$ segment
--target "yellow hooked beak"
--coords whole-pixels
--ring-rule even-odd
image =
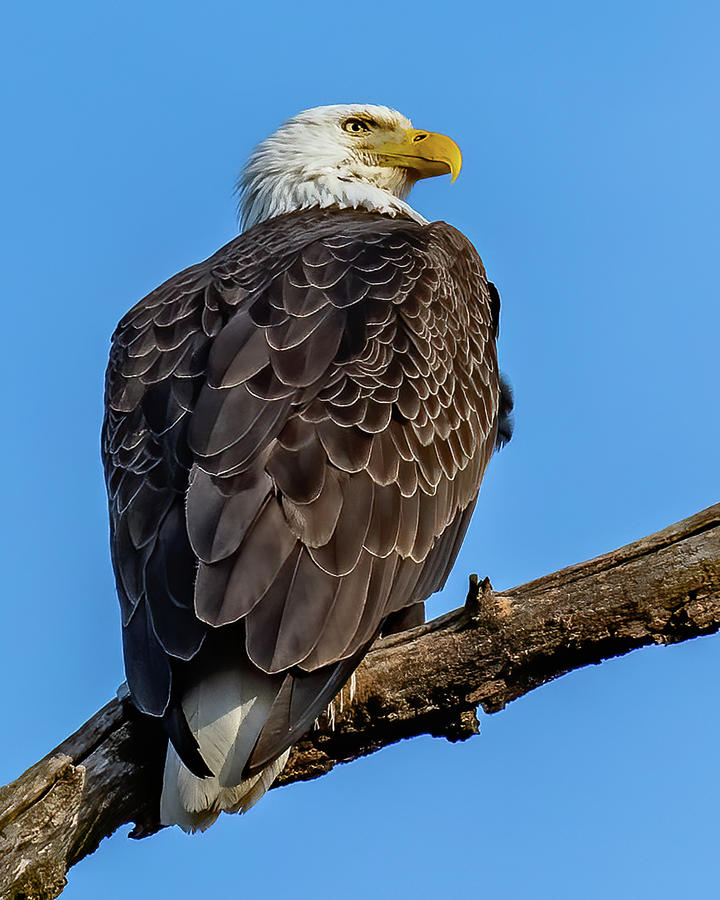
[[[452,183],[458,177],[462,164],[462,157],[460,149],[452,139],[444,135],[416,129],[406,129],[402,141],[382,143],[373,148],[373,152],[392,165],[409,169],[418,179],[450,173]]]

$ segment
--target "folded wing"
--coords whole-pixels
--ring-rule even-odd
[[[263,718],[240,766],[247,776],[278,757],[305,729],[347,678],[390,615],[429,595],[443,585],[465,532],[484,471],[496,441],[500,391],[495,352],[496,313],[479,257],[461,234],[440,222],[430,226],[365,213],[312,210],[285,216],[252,229],[204,263],[168,281],[126,316],[116,332],[108,376],[104,452],[111,503],[113,557],[122,604],[128,681],[136,704],[151,715],[165,715],[178,694],[202,678],[202,659],[213,657],[212,642],[231,640],[239,659],[273,684]]]

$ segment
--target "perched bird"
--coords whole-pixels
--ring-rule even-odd
[[[253,152],[239,182],[243,232],[207,260],[177,274],[138,303],[120,322],[113,336],[107,376],[102,444],[110,511],[112,557],[122,611],[124,659],[131,700],[142,713],[161,718],[169,737],[160,818],[190,831],[208,827],[222,811],[244,811],[262,796],[285,764],[289,751],[345,683],[379,634],[423,621],[423,600],[443,586],[465,534],[486,466],[495,448],[509,437],[510,395],[499,374],[496,353],[499,299],[474,248],[462,234],[443,222],[428,223],[404,199],[417,179],[461,171],[461,153],[451,138],[414,128],[404,115],[382,106],[346,105],[315,108],[291,118]]]

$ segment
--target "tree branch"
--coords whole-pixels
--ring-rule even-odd
[[[571,670],[653,643],[671,643],[718,631],[720,627],[720,503],[692,517],[616,551],[502,593],[494,593],[487,580],[479,584],[473,576],[464,607],[410,631],[384,639],[376,645],[320,724],[295,747],[278,785],[320,777],[336,765],[373,752],[401,739],[425,733],[460,741],[477,733],[476,708],[497,712],[510,701]],[[66,871],[124,823],[135,822],[132,837],[143,837],[155,831],[165,741],[154,723],[136,714],[130,706],[114,699],[62,744],[13,783],[0,789],[0,899],[37,900],[56,897],[64,888]]]

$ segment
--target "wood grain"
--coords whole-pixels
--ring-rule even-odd
[[[607,554],[499,594],[486,582],[472,580],[465,606],[426,624],[378,642],[317,727],[297,745],[277,785],[320,777],[340,762],[347,762],[405,738],[426,733],[460,741],[477,733],[476,707],[494,713],[515,698],[571,670],[653,643],[674,643],[720,630],[720,503],[662,531]],[[66,885],[66,871],[124,823],[135,822],[132,837],[144,837],[158,830],[157,811],[164,744],[160,730],[122,701],[112,700],[56,749],[0,792],[0,899],[39,900],[56,897]]]

